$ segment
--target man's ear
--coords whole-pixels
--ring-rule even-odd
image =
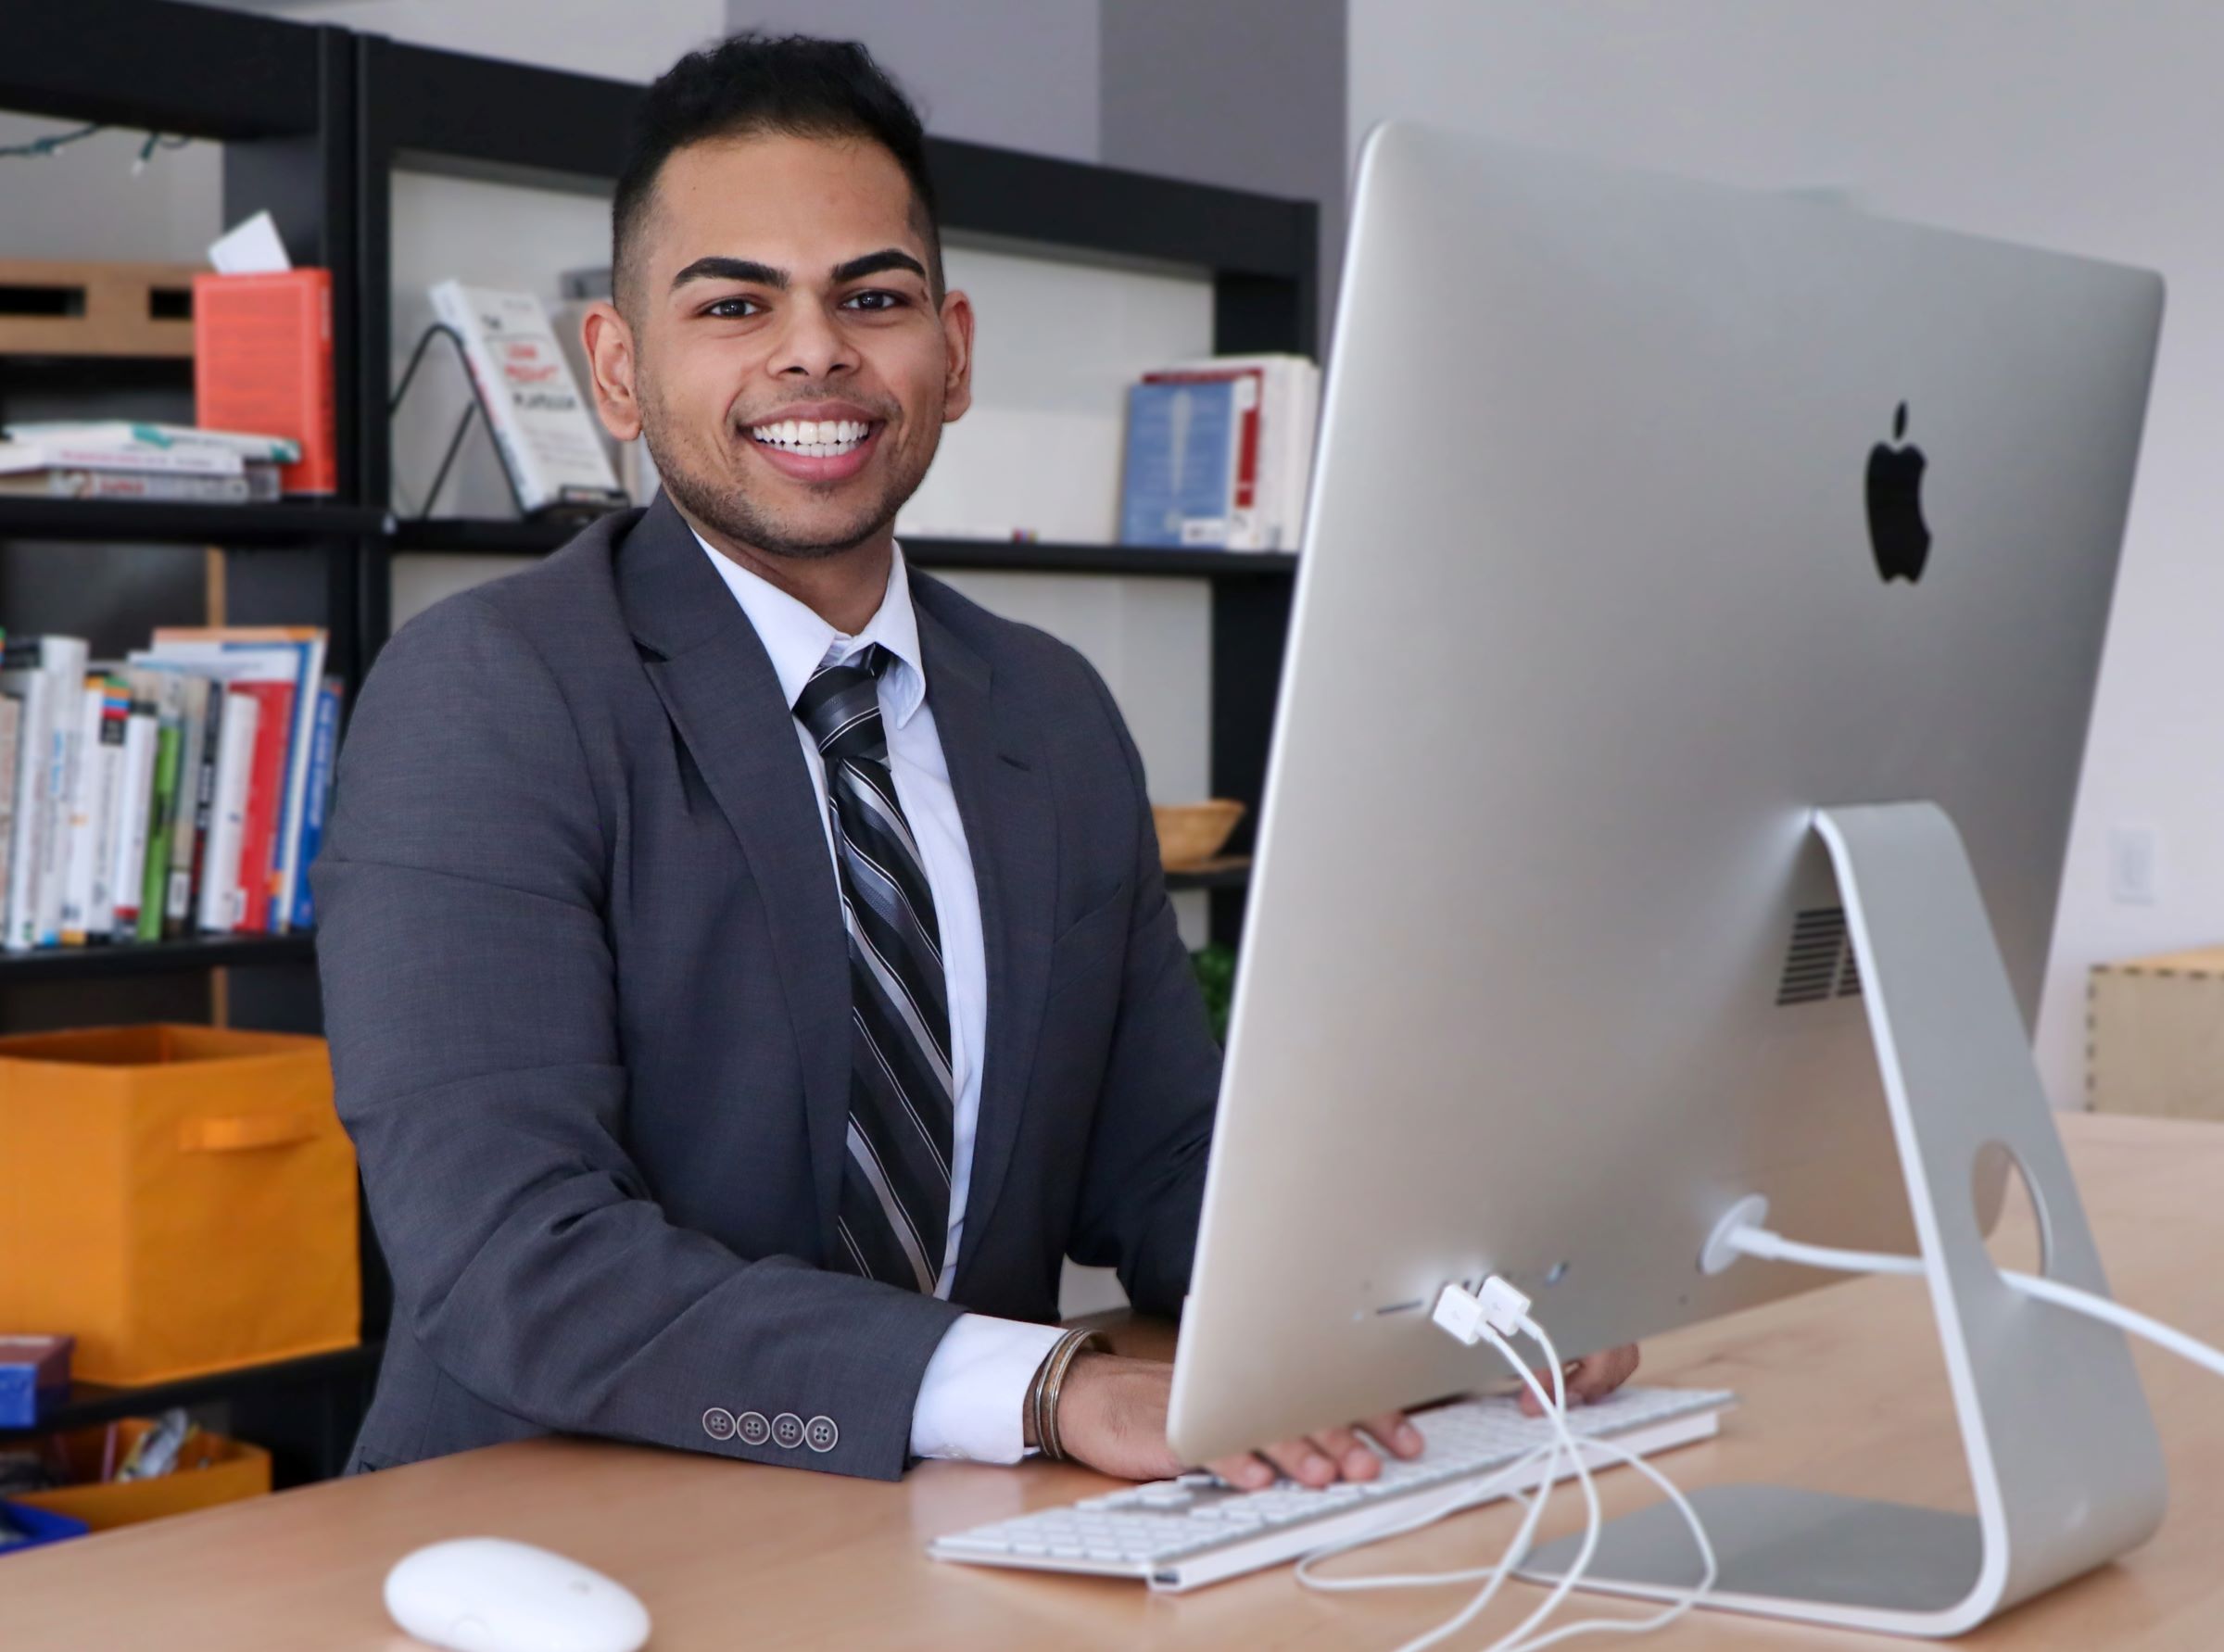
[[[582,338],[592,376],[591,391],[599,416],[607,431],[620,442],[633,441],[642,431],[642,418],[637,393],[637,359],[631,329],[614,305],[606,300],[597,300],[588,307],[582,319]]]
[[[961,291],[950,291],[944,296],[941,311],[946,352],[946,367],[944,421],[952,422],[963,415],[970,406],[975,318],[968,297]]]

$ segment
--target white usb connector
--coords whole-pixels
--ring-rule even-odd
[[[1532,1300],[1500,1277],[1492,1274],[1476,1293],[1455,1282],[1445,1285],[1431,1314],[1434,1323],[1466,1345],[1473,1346],[1483,1341],[1485,1325],[1507,1338],[1518,1333],[1526,1322]]]

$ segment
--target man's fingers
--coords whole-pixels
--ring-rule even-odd
[[[1381,1460],[1372,1448],[1362,1441],[1351,1428],[1324,1430],[1309,1438],[1312,1445],[1334,1466],[1342,1478],[1347,1481],[1367,1481],[1375,1478],[1381,1472]]]
[[[1257,1455],[1244,1454],[1238,1456],[1215,1459],[1207,1464],[1206,1468],[1231,1484],[1247,1490],[1260,1490],[1271,1483],[1275,1476],[1275,1469]]]
[[[1400,1413],[1390,1413],[1363,1420],[1361,1426],[1382,1445],[1401,1458],[1409,1458],[1419,1456],[1426,1444],[1419,1430]]]
[[[1579,1397],[1586,1401],[1599,1399],[1618,1389],[1635,1373],[1639,1362],[1639,1353],[1636,1344],[1627,1344],[1588,1356],[1577,1362],[1568,1381],[1571,1398]]]
[[[1619,1389],[1637,1370],[1640,1354],[1636,1344],[1626,1344],[1565,1362],[1562,1375],[1569,1405],[1598,1400]],[[1541,1417],[1544,1411],[1535,1395],[1524,1382],[1517,1398],[1523,1416]],[[1537,1381],[1548,1393],[1553,1389],[1549,1368],[1536,1372]]]
[[[1304,1440],[1279,1444],[1264,1448],[1262,1455],[1286,1476],[1308,1486],[1322,1486],[1333,1482],[1338,1476],[1338,1470],[1333,1461],[1319,1450],[1308,1441]]]

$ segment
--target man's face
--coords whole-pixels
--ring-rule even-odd
[[[622,440],[642,430],[665,489],[706,530],[773,557],[811,558],[847,550],[886,531],[929,470],[942,426],[968,406],[972,314],[961,293],[934,301],[927,274],[931,256],[906,177],[891,155],[870,141],[764,135],[689,145],[664,161],[634,259],[626,317],[588,322],[600,416]]]

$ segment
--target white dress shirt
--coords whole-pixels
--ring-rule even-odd
[[[954,1111],[948,1234],[936,1294],[947,1300],[958,1260],[977,1128],[987,1011],[985,958],[978,886],[946,761],[930,707],[904,559],[895,548],[882,604],[856,636],[843,635],[803,603],[714,549],[697,534],[698,542],[739,602],[767,652],[787,702],[792,708],[812,675],[825,664],[844,662],[876,642],[894,658],[878,683],[892,783],[921,854],[942,945],[949,1012]],[[918,1456],[1016,1463],[1025,1453],[1020,1416],[1027,1388],[1059,1329],[969,1314],[954,1322],[927,1366],[915,1406],[910,1449]],[[792,720],[814,787],[831,864],[836,865],[823,760],[801,719]]]

